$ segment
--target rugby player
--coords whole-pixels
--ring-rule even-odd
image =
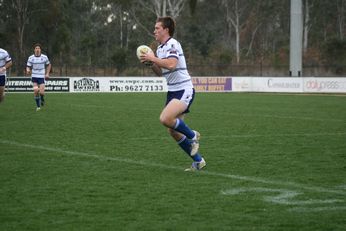
[[[41,53],[42,51],[42,46],[38,43],[34,45],[34,54],[29,57],[27,63],[26,71],[28,75],[31,75],[33,86],[34,93],[34,97],[36,104],[36,111],[39,111],[41,106],[44,106],[45,102],[44,96],[45,94],[45,79],[48,79],[51,68],[51,64],[47,56]]]
[[[12,60],[8,52],[5,50],[1,48],[0,49],[0,103],[4,100],[5,96],[5,90],[6,74],[6,70],[10,67],[12,66]]]
[[[167,81],[168,88],[166,104],[160,115],[160,122],[167,128],[169,133],[178,144],[193,160],[191,167],[185,170],[188,171],[200,170],[207,165],[199,151],[199,142],[200,134],[196,131],[189,128],[184,121],[185,114],[189,113],[189,109],[194,99],[195,93],[191,79],[191,77],[188,72],[183,50],[180,44],[173,36],[176,24],[173,18],[169,17],[159,17],[155,24],[154,35],[157,42],[159,42],[159,47],[157,48],[156,55],[152,52],[141,55],[141,62],[152,62],[152,70],[159,76],[164,76]]]

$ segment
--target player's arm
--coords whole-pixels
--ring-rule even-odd
[[[7,69],[11,67],[12,65],[12,60],[11,60],[7,62],[6,63],[4,67]]]
[[[151,67],[154,73],[158,76],[162,76],[162,70],[161,69],[157,64],[153,63],[153,65]]]
[[[26,69],[26,74],[29,75],[31,74],[32,67],[31,66],[27,66]]]
[[[6,64],[2,67],[0,67],[0,73],[5,72],[7,68],[8,69],[12,64],[12,61],[10,61],[6,62]]]
[[[141,55],[141,60],[144,61],[150,61],[157,65],[160,68],[168,69],[169,70],[173,70],[176,68],[178,61],[178,59],[174,57],[172,57],[165,59],[161,59],[157,57],[156,57],[154,53],[148,53]]]
[[[48,78],[49,78],[49,76],[51,69],[51,64],[49,63],[46,67],[45,77]]]

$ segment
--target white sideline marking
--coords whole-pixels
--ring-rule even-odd
[[[337,188],[341,189],[346,190],[346,185],[341,185],[337,186]]]
[[[133,160],[124,158],[108,157],[91,153],[71,151],[39,145],[35,145],[0,139],[0,143],[5,144],[27,148],[43,150],[57,153],[61,153],[74,156],[79,156],[98,159],[101,160],[107,160],[120,162],[124,163],[140,165],[144,166],[157,167],[165,169],[169,169],[181,171],[184,170],[180,167],[172,166],[161,164],[154,163],[150,163],[145,161],[137,160]],[[336,190],[319,187],[312,186],[308,186],[292,182],[287,182],[268,180],[260,178],[254,177],[244,176],[229,174],[213,172],[203,170],[197,173],[212,176],[233,179],[244,181],[274,185],[278,186],[291,187],[317,192],[324,193],[329,193],[341,195],[346,195],[346,191],[342,190]]]
[[[288,209],[288,211],[295,212],[318,212],[331,211],[346,210],[346,206],[329,206],[324,207],[315,207],[311,208],[305,207],[296,207]]]
[[[242,193],[250,192],[263,193],[275,193],[279,195],[273,196],[264,196],[263,199],[265,201],[278,204],[289,205],[305,205],[326,204],[331,204],[341,202],[343,202],[343,200],[334,199],[320,200],[315,200],[311,199],[307,200],[294,200],[294,198],[302,193],[295,191],[283,189],[279,189],[265,188],[257,187],[251,188],[238,188],[222,191],[220,192],[224,195],[236,195]]]

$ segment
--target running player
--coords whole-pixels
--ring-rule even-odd
[[[185,124],[184,120],[185,114],[189,112],[189,109],[193,101],[195,94],[191,78],[187,70],[187,66],[182,48],[179,42],[172,37],[175,30],[175,21],[170,17],[161,17],[157,19],[154,32],[155,38],[160,44],[156,52],[156,56],[152,53],[148,53],[141,56],[141,62],[149,61],[153,62],[152,69],[158,76],[163,76],[167,79],[168,90],[166,104],[160,116],[160,122],[167,127],[170,135],[176,140],[178,144],[193,160],[193,162],[190,168],[186,169],[186,171],[201,170],[206,164],[205,160],[198,151],[199,147],[199,140],[200,134],[196,131],[192,130]]]
[[[45,96],[45,79],[49,79],[49,74],[51,69],[51,65],[49,60],[47,56],[41,53],[42,46],[38,43],[34,45],[34,54],[32,55],[28,58],[26,71],[29,76],[31,73],[32,83],[33,81],[34,98],[37,106],[36,111],[39,111],[41,106],[45,104],[44,94]]]
[[[6,74],[6,70],[10,67],[12,66],[12,60],[8,52],[5,50],[1,48],[0,49],[0,103],[4,100],[5,96],[5,90]]]

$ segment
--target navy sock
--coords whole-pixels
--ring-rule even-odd
[[[34,98],[36,102],[37,107],[40,107],[40,97],[39,96],[35,96]]]
[[[179,142],[178,140],[178,144],[193,160],[198,162],[202,160],[202,158],[200,154],[198,153],[193,156],[190,155],[191,147],[191,141],[189,141],[186,137],[185,135]]]
[[[176,123],[174,129],[175,130],[183,134],[189,139],[191,139],[195,137],[195,133],[184,123],[184,121],[178,118],[177,120],[176,118]]]
[[[40,95],[41,101],[44,102],[44,95]]]

